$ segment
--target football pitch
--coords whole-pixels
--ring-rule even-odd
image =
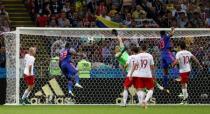
[[[144,109],[138,106],[129,106],[125,107],[115,106],[76,106],[78,105],[72,106],[63,106],[53,105],[51,106],[45,105],[41,106],[0,106],[0,114],[210,114],[210,105],[201,106],[199,105],[187,105],[167,106],[162,106],[158,105],[150,106],[146,109]]]

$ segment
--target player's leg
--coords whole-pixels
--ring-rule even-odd
[[[163,86],[164,88],[168,88],[168,80],[169,82],[168,75],[168,71],[169,65],[167,61],[166,57],[162,57],[162,61],[163,75]]]
[[[145,97],[147,89],[146,91],[144,88],[144,83],[142,82],[142,78],[138,77],[137,77],[134,82],[134,87],[136,88],[137,92],[138,99],[139,103],[139,105],[141,105]]]
[[[69,95],[74,96],[73,91],[72,93],[73,87],[72,76],[69,70],[69,68],[70,68],[68,63],[63,64],[61,66],[61,70],[63,74],[64,74],[68,81],[68,86],[67,84],[68,90]]]
[[[186,104],[187,102],[188,94],[187,89],[187,85],[189,78],[189,72],[185,72],[187,73],[180,73],[181,82],[180,80],[182,91],[183,97],[182,104]]]
[[[25,90],[23,95],[21,101],[23,104],[30,104],[30,101],[29,103],[28,98],[35,85],[35,80],[34,76],[28,76],[24,75],[24,79],[27,86],[27,89]]]
[[[153,78],[144,78],[144,81],[143,82],[145,86],[148,90],[148,91],[145,98],[142,103],[143,107],[146,108],[147,108],[147,104],[150,98],[152,98],[153,93],[154,89],[154,82]]]
[[[75,83],[76,81],[75,87],[83,88],[80,84],[79,82],[80,80],[78,72],[78,69],[72,64],[74,63],[70,63],[69,69],[71,70],[69,71],[74,77]]]
[[[126,77],[124,81],[123,87],[124,85],[123,98],[123,102],[121,106],[126,106],[127,102],[128,94],[128,88],[131,87],[132,83],[131,79],[130,81],[128,77]]]

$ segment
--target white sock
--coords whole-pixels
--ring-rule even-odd
[[[27,97],[28,93],[29,93],[28,89],[26,89],[22,97],[22,99],[28,98]]]
[[[31,92],[32,91],[29,91],[26,97],[27,98],[28,98]]]
[[[139,104],[142,104],[143,100],[145,97],[145,92],[143,91],[138,91],[137,94],[139,102]]]
[[[123,103],[126,104],[127,102],[128,95],[128,91],[126,90],[124,90],[123,93]]]
[[[146,95],[146,97],[144,101],[147,103],[152,96],[153,94],[153,90],[149,90]]]
[[[183,93],[184,100],[188,98],[188,94],[187,89],[182,89],[182,93]]]

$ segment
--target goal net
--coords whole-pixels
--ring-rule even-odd
[[[4,34],[5,38],[6,53],[7,81],[7,97],[6,102],[9,104],[19,104],[19,101],[26,88],[23,77],[24,62],[23,64],[24,55],[27,51],[29,47],[33,46],[37,47],[37,51],[34,70],[36,78],[36,84],[29,98],[32,104],[118,104],[122,102],[123,81],[125,76],[125,74],[115,57],[114,49],[119,43],[115,36],[111,34],[111,28],[33,28],[19,27],[16,31]],[[210,96],[210,68],[210,29],[182,29],[177,28],[174,35],[171,40],[174,48],[172,49],[177,50],[178,42],[185,41],[188,49],[197,57],[204,67],[202,71],[192,62],[192,71],[190,75],[190,80],[188,88],[189,96],[189,103],[194,104],[210,104],[209,94]],[[163,73],[161,69],[159,43],[160,37],[159,33],[161,30],[170,31],[170,28],[118,28],[119,35],[123,38],[124,45],[129,48],[132,45],[140,46],[144,44],[148,45],[148,52],[154,56],[155,65],[157,66],[156,73],[157,80],[162,86],[162,79]],[[80,83],[84,87],[83,89],[73,88],[73,91],[76,97],[69,97],[67,86],[68,81],[59,69],[58,62],[58,54],[68,41],[77,52],[83,52],[88,57],[84,58],[78,57],[73,57],[74,63],[78,65],[82,60],[84,60],[92,65],[91,66],[79,68]],[[169,89],[172,93],[169,95],[156,88],[155,89],[153,97],[150,101],[154,104],[176,104],[181,102],[181,88],[178,82],[173,81],[179,74],[173,69],[169,69]],[[129,98],[128,100],[129,104],[136,104],[138,101],[135,93],[135,89],[130,88],[129,91]]]

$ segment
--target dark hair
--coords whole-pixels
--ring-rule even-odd
[[[142,51],[146,51],[147,50],[147,46],[144,44],[142,44],[141,47]]]
[[[70,48],[70,44],[71,43],[67,42],[66,41],[65,48]]]
[[[164,31],[160,31],[160,35],[162,36],[165,35],[166,32]]]
[[[179,43],[180,48],[182,49],[186,49],[186,46],[185,41],[184,43],[183,41]]]
[[[137,53],[139,52],[139,48],[136,46],[132,46],[131,49],[132,52]]]

